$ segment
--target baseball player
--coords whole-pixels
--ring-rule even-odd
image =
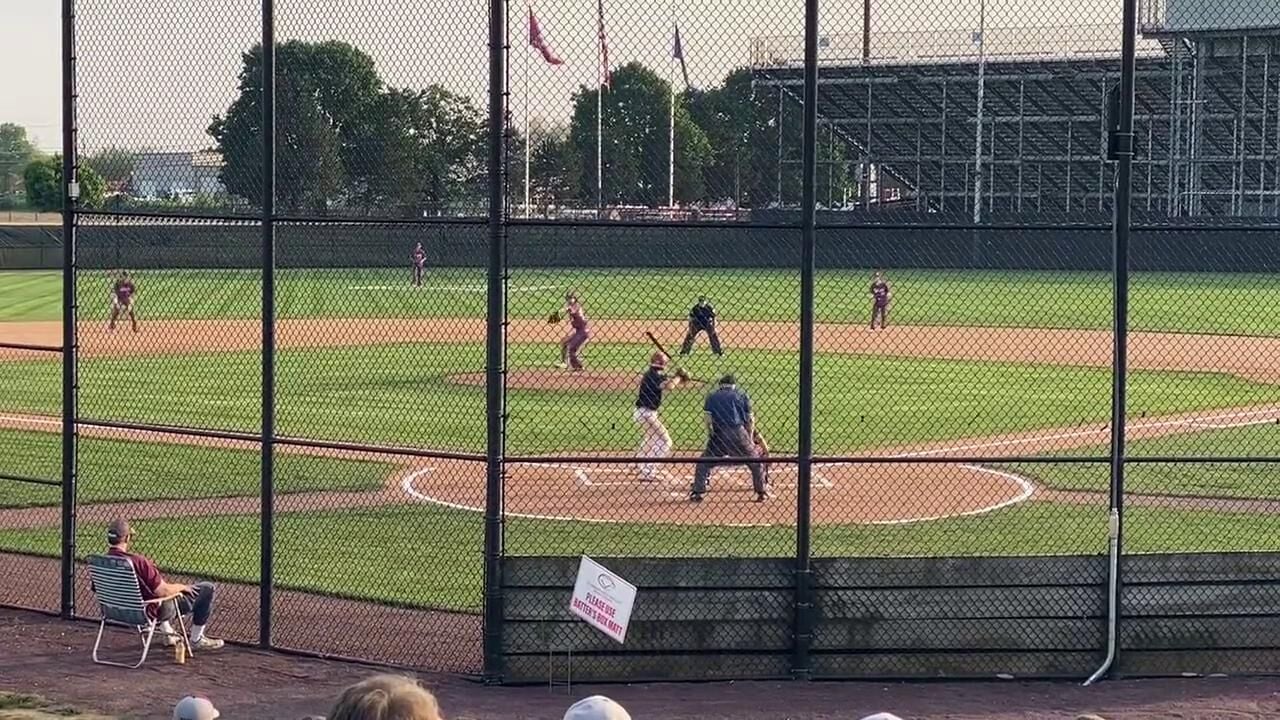
[[[757,434],[749,396],[738,387],[734,376],[730,374],[722,377],[716,390],[709,394],[704,403],[704,418],[708,433],[707,445],[697,466],[689,500],[695,503],[701,502],[707,490],[708,481],[713,465],[704,460],[708,458],[730,457],[737,458],[754,458],[758,456],[751,439]],[[746,459],[745,464],[751,473],[756,502],[762,502],[771,497],[763,472],[762,462]]]
[[[413,268],[413,285],[416,287],[421,287],[426,259],[426,254],[421,242],[417,242],[410,256]]]
[[[752,442],[756,457],[761,459],[762,473],[764,477],[765,486],[769,488],[770,463],[768,462],[769,452],[769,447],[766,439],[756,424],[754,428],[752,436]]]
[[[664,458],[670,456],[672,440],[659,415],[664,391],[677,387],[688,380],[688,376],[681,368],[669,377],[665,372],[669,359],[665,353],[658,351],[651,356],[648,369],[641,379],[632,418],[640,428],[643,437],[637,455],[641,458]],[[639,467],[641,481],[651,482],[657,480],[657,469],[654,463],[641,463]]]
[[[570,290],[565,296],[565,304],[558,313],[553,313],[550,319],[558,323],[561,315],[567,315],[571,326],[571,332],[563,338],[560,344],[561,352],[561,358],[557,366],[561,368],[569,367],[574,371],[582,371],[584,367],[580,355],[580,351],[590,338],[589,324],[582,305],[576,293]]]
[[[870,291],[873,302],[870,328],[873,330],[877,329],[877,319],[881,330],[887,327],[887,316],[892,297],[892,291],[890,285],[881,271],[876,271],[873,276]]]
[[[138,333],[138,324],[134,307],[135,297],[137,293],[137,287],[130,275],[127,271],[121,270],[114,276],[110,297],[111,307],[108,331],[114,332],[117,319],[122,315],[127,315],[134,333]]]
[[[706,296],[700,296],[697,302],[690,310],[688,315],[689,319],[687,333],[684,339],[680,352],[682,356],[688,355],[692,350],[693,345],[699,333],[706,332],[713,353],[718,356],[722,355],[722,349],[716,328],[716,312]]]

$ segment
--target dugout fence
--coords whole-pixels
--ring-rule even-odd
[[[131,0],[63,0],[62,228],[0,228],[0,268],[60,270],[60,327],[13,310],[14,339],[0,334],[0,452],[0,571],[36,581],[0,587],[0,603],[81,618],[91,605],[81,563],[117,515],[144,528],[140,546],[173,575],[219,581],[218,631],[240,644],[476,676],[492,683],[773,678],[1089,677],[1278,672],[1280,651],[1266,625],[1280,614],[1270,483],[1280,422],[1275,223],[1267,211],[1280,143],[1280,90],[1268,28],[1138,29],[1136,2],[1098,3],[1085,72],[1062,84],[1061,37],[1002,19],[1001,64],[986,76],[983,6],[946,10],[935,28],[913,27],[905,5],[877,7],[874,22],[896,28],[892,58],[875,54],[873,22],[811,0],[798,12],[759,8],[765,28],[723,21],[713,7],[656,10],[633,3],[537,8],[474,0],[448,11],[355,2],[316,11],[292,0],[182,2],[160,14]],[[766,448],[771,495],[759,503],[740,454],[703,462],[703,398],[728,374],[751,396]],[[581,554],[637,585],[640,597],[625,644],[596,633],[567,610]],[[666,393],[662,413],[677,448],[664,455],[632,402],[652,351],[649,332],[692,377]],[[1140,107],[1148,138],[1134,138],[1136,55],[1196,63],[1188,76],[1175,67],[1169,116]],[[132,157],[113,206],[85,196],[87,167],[110,148]],[[114,269],[135,271],[141,328],[106,328]],[[579,372],[557,307],[575,313],[580,299],[591,330]],[[702,294],[717,308],[722,354],[690,319]],[[869,314],[874,270],[886,272],[893,299],[879,328]],[[862,93],[885,95],[886,115],[847,117]],[[1032,146],[1052,177],[1035,182],[1012,148]],[[1134,159],[1145,160],[1145,208],[1135,205]],[[698,472],[711,475],[703,502],[689,502]],[[1203,127],[1233,128],[1229,149]]]

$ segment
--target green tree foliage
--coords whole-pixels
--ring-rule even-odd
[[[60,154],[35,160],[27,165],[23,173],[29,204],[42,212],[61,210],[62,206],[62,160]],[[97,208],[101,207],[105,190],[105,181],[92,167],[82,164],[79,169],[80,207]]]
[[[603,130],[604,200],[605,204],[665,205],[667,200],[668,170],[670,84],[644,65],[634,62],[620,67],[612,74],[612,85],[603,95]],[[677,99],[675,119],[677,185],[674,193],[678,202],[688,202],[700,199],[704,191],[703,172],[712,155],[706,134],[691,118],[683,98]],[[596,175],[596,137],[597,89],[581,87],[574,97],[574,109],[569,136],[579,165],[577,198],[587,203],[595,201]]]
[[[484,120],[471,101],[432,85],[423,90],[384,88],[371,57],[351,45],[334,41],[318,43],[292,41],[278,45],[276,93],[277,137],[276,203],[281,209],[323,213],[335,207],[416,214],[420,210],[476,197],[484,170]],[[221,180],[230,193],[257,204],[261,195],[261,47],[244,54],[238,96],[223,116],[215,117],[208,130],[224,159]]]
[[[109,147],[100,150],[90,155],[87,160],[87,164],[100,174],[107,183],[125,183],[131,178],[136,162],[136,154],[130,151],[115,147]]]
[[[19,191],[18,182],[27,166],[36,156],[36,149],[28,138],[24,127],[11,123],[2,123],[0,127],[0,199]]]

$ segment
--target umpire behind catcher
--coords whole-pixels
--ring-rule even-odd
[[[704,402],[705,420],[708,432],[708,441],[701,461],[697,464],[690,498],[691,502],[701,502],[706,491],[709,477],[713,465],[705,459],[722,457],[751,458],[755,456],[752,440],[755,422],[749,396],[737,386],[735,377],[731,374],[722,377],[716,390],[709,394]],[[762,502],[770,497],[760,461],[744,460],[743,464],[750,470],[756,502]]]
[[[690,354],[697,336],[702,332],[706,332],[713,353],[720,357],[723,353],[716,327],[716,312],[706,296],[700,296],[696,304],[690,308],[688,327],[680,352],[682,356]]]

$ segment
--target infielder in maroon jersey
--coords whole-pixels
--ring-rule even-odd
[[[413,250],[411,254],[411,258],[413,270],[413,284],[417,287],[421,287],[426,258],[426,254],[421,242],[418,242]]]
[[[128,271],[120,270],[114,278],[111,293],[111,306],[109,326],[109,331],[114,331],[117,319],[122,315],[127,315],[134,333],[138,333],[138,324],[134,307],[134,302],[137,292],[137,288]]]
[[[587,319],[582,305],[576,294],[571,291],[565,295],[566,303],[561,312],[567,315],[572,329],[571,333],[565,336],[561,342],[561,360],[558,367],[563,368],[567,366],[575,371],[582,371],[584,367],[579,353],[590,338],[590,333]]]
[[[881,272],[877,270],[874,274],[870,288],[870,294],[873,300],[871,320],[871,330],[877,329],[877,320],[879,323],[879,329],[887,328],[887,316],[892,297],[892,293],[890,285]]]

